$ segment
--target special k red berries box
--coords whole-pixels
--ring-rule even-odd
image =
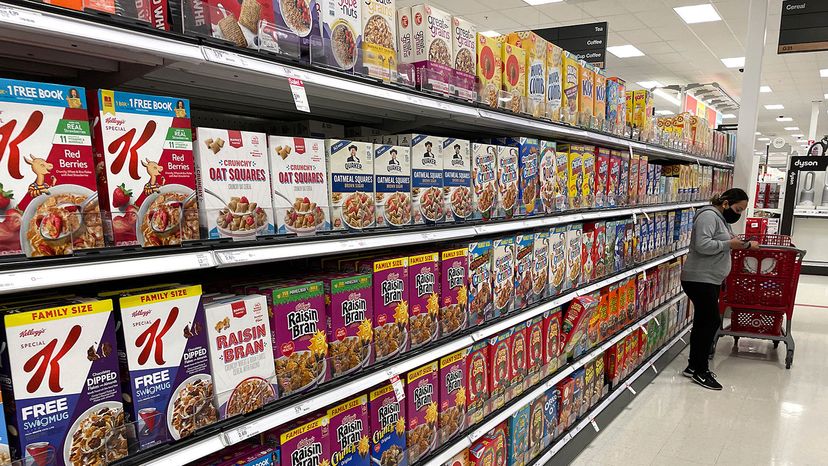
[[[99,205],[94,196],[96,190],[95,173],[84,88],[33,82],[0,79],[0,254],[17,254],[22,252],[30,256],[49,256],[71,254],[74,249],[104,247],[104,241]]]
[[[99,89],[91,107],[95,134],[95,157],[101,203],[106,212],[104,220],[111,223],[107,232],[116,246],[140,245],[145,247],[181,244],[182,240],[199,239],[199,213],[194,193],[196,182],[191,130],[189,100]]]

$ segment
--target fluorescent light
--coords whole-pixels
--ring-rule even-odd
[[[645,54],[634,46],[627,44],[629,45],[615,46],[607,47],[607,51],[619,58],[625,58],[643,56]]]
[[[766,141],[764,142],[770,141],[770,138],[757,138],[758,141]]]
[[[820,69],[820,76],[824,78],[827,77],[828,77],[828,69]]]
[[[522,0],[526,3],[533,6],[546,4],[551,3],[556,3],[564,1],[562,0]]]
[[[800,129],[799,127],[793,126],[791,127],[785,127],[784,129],[787,131],[799,131]]]
[[[784,105],[780,104],[771,104],[763,106],[768,110],[779,110],[784,109]]]
[[[664,85],[657,81],[644,81],[640,82],[637,82],[638,85],[646,89],[650,89],[658,87],[664,87],[662,86]]]
[[[488,30],[490,31],[484,31],[480,32],[481,35],[492,38],[497,37],[502,35],[496,31],[492,30]]]
[[[734,57],[732,58],[726,58],[720,59],[727,68],[737,68],[744,67],[745,63],[745,57]]]
[[[804,136],[804,134],[793,134],[790,136],[798,138],[803,138]]]
[[[793,121],[793,118],[791,117],[778,117],[777,116],[776,121],[781,122],[788,122]]]
[[[769,86],[761,86],[760,89],[760,93],[771,93],[772,91],[771,87]]]
[[[691,24],[707,22],[720,21],[721,18],[714,7],[710,3],[690,6],[679,7],[675,7],[674,10],[687,24]]]
[[[655,113],[656,115],[660,115],[664,116],[668,115],[672,115],[676,114],[672,111],[668,110],[656,110]]]
[[[828,93],[825,93],[824,96],[825,99],[828,99]]]
[[[656,89],[656,90],[652,92],[656,95],[657,95],[671,103],[677,106],[681,106],[681,102],[679,99],[660,89]]]
[[[761,132],[755,132],[755,135],[761,135]]]
[[[737,117],[733,114],[722,114],[722,119],[732,119]]]

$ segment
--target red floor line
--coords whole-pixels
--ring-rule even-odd
[[[810,307],[815,308],[819,308],[828,309],[828,306],[823,305],[819,305],[802,303],[795,303],[795,306]]]

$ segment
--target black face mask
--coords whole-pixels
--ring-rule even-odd
[[[722,213],[725,220],[728,224],[734,224],[740,220],[741,214],[734,211],[732,208],[724,209]]]

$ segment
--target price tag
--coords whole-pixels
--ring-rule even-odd
[[[0,21],[4,21],[26,25],[36,25],[38,18],[43,16],[40,13],[31,11],[18,9],[14,7],[2,5],[4,6],[0,6]]]
[[[405,398],[405,394],[402,383],[398,375],[395,375],[390,379],[397,401],[400,402]]]
[[[647,278],[647,273],[645,268],[644,270],[642,270],[643,278],[646,282]]]
[[[240,55],[234,52],[230,52],[209,47],[202,47],[202,53],[207,61],[237,67],[247,67],[246,60]]]
[[[658,374],[658,372],[654,364],[653,364],[650,366],[654,373]]]
[[[655,322],[657,326],[660,326],[660,323],[656,317],[655,316],[653,320],[655,321]]]
[[[643,211],[642,212],[643,216],[644,215],[648,222],[650,222],[651,221],[649,216],[648,216],[647,212]]]
[[[684,344],[686,344],[686,341],[682,338],[684,337],[680,337],[679,340]]]
[[[198,267],[201,268],[211,267],[213,263],[211,253],[198,253],[197,255]]]
[[[257,435],[261,432],[253,426],[249,425],[245,425],[234,429],[224,432],[224,437],[226,446],[230,446]]]
[[[637,393],[629,384],[627,385],[626,386],[627,390],[631,392],[634,396],[638,394]]]
[[[303,82],[301,79],[293,78],[289,78],[289,82],[295,105],[297,110],[310,113],[310,108]]]
[[[645,335],[649,335],[648,334],[647,330],[645,326],[641,326],[640,328],[644,333]]]
[[[595,420],[593,418],[590,422],[590,423],[597,434],[600,430]]]

